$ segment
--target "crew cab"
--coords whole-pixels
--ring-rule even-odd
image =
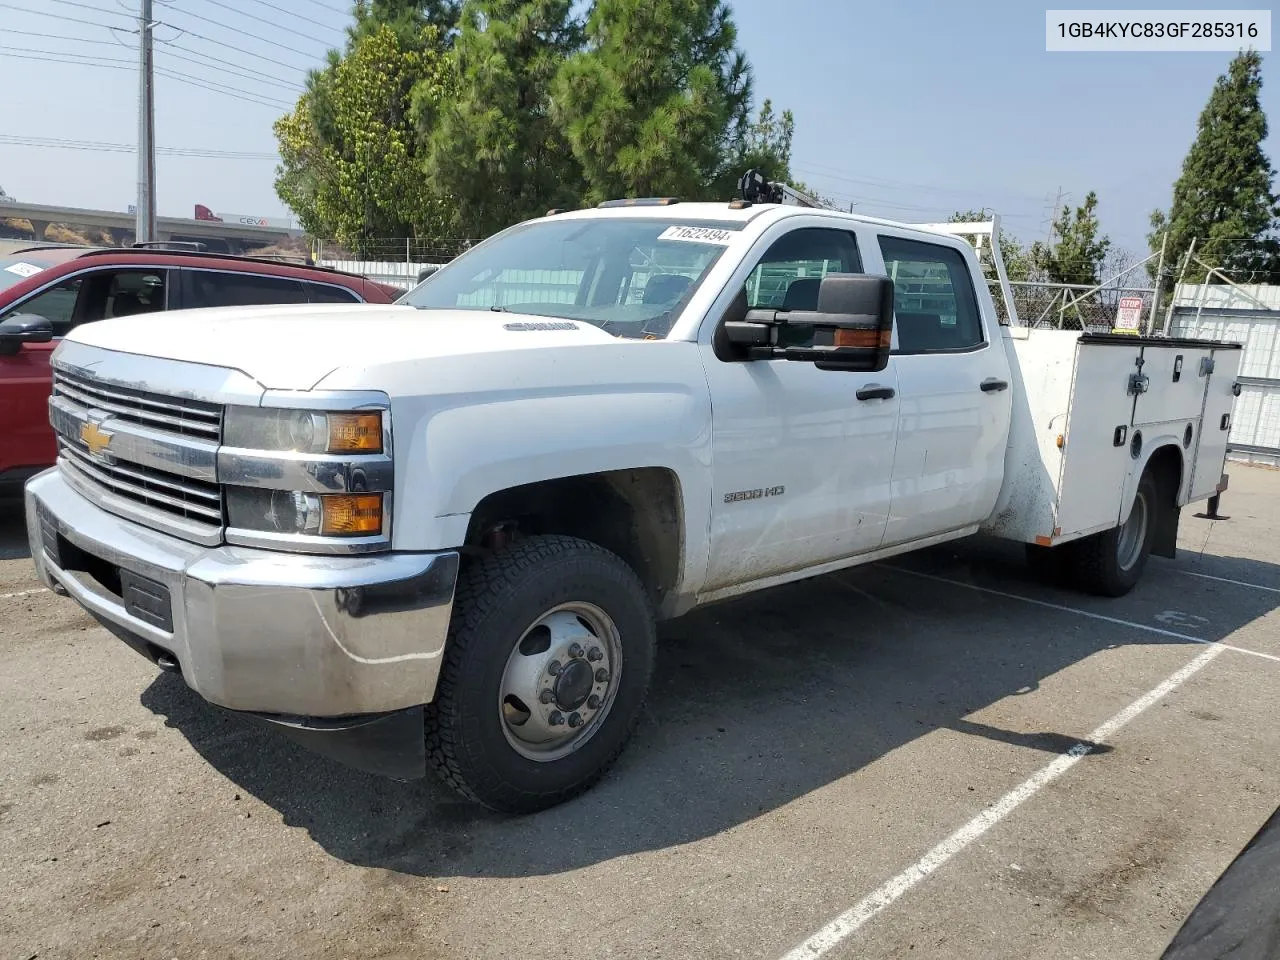
[[[201,310],[179,325],[154,316],[121,318],[73,329],[55,353],[50,414],[58,436],[59,462],[25,487],[31,551],[43,582],[77,600],[124,641],[213,704],[257,718],[344,762],[406,780],[432,768],[464,795],[499,811],[536,811],[588,789],[618,756],[633,728],[653,670],[656,622],[713,601],[985,532],[1022,542],[1041,574],[1101,595],[1122,595],[1136,584],[1152,551],[1172,555],[1181,506],[1220,493],[1239,348],[1234,344],[1032,329],[1019,325],[1011,299],[1002,325],[967,226],[916,226],[760,199],[722,203],[633,200],[547,216],[506,229],[444,266],[390,307],[321,305]],[[995,245],[999,225],[986,224],[974,241]]]
[[[0,488],[19,487],[23,480],[54,463],[57,449],[47,412],[51,375],[48,355],[71,329],[81,324],[119,316],[211,306],[286,303],[390,303],[404,291],[357,275],[281,260],[212,254],[159,243],[128,248],[103,248],[49,244],[14,250],[0,258],[0,437]]]

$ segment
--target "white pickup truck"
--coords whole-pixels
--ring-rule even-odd
[[[122,639],[210,702],[267,721],[323,753],[404,780],[433,768],[464,795],[503,812],[540,810],[589,788],[620,752],[634,726],[654,665],[655,622],[709,602],[984,532],[1023,542],[1039,571],[1093,592],[1120,596],[1137,582],[1150,552],[1173,556],[1180,506],[1220,493],[1239,345],[1045,330],[1001,324],[966,226],[917,227],[757,198],[757,202],[618,201],[515,225],[475,247],[389,306],[220,308],[104,321],[73,330],[55,352],[50,416],[59,438],[59,463],[25,487],[31,553],[44,583],[77,601]],[[990,245],[999,232],[990,224],[974,232]]]

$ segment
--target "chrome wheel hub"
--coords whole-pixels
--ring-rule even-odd
[[[503,674],[498,705],[504,733],[511,747],[528,759],[544,762],[559,759],[582,746],[596,732],[613,704],[622,663],[621,643],[616,625],[604,611],[592,604],[577,602],[559,605],[543,614],[526,630],[510,654]]]

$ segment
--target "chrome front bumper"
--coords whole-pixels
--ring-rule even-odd
[[[419,706],[432,700],[442,659],[458,567],[457,553],[313,556],[232,546],[207,547],[185,541],[108,514],[80,495],[53,469],[41,473],[25,486],[26,517],[32,556],[43,583],[64,591],[153,661],[180,672],[187,685],[210,702],[230,709],[290,718],[340,718],[385,713]]]

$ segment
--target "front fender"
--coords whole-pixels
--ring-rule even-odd
[[[671,469],[678,478],[686,527],[686,576],[705,566],[707,535],[705,519],[710,513],[711,405],[696,344],[663,341],[549,351],[529,351],[520,357],[508,357],[501,380],[485,370],[434,370],[422,379],[443,389],[424,396],[392,398],[396,472],[393,542],[397,550],[449,549],[462,545],[472,511],[488,494],[539,481],[606,471],[653,467]]]

